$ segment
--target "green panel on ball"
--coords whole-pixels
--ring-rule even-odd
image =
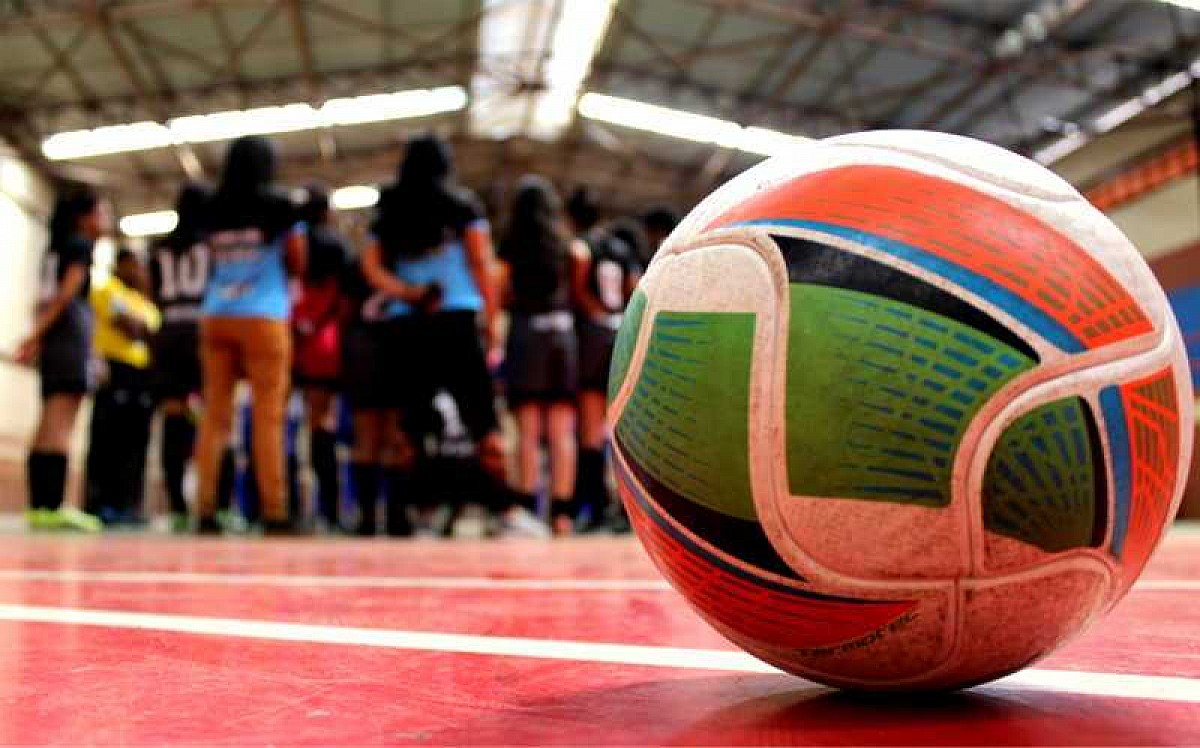
[[[790,490],[794,495],[875,500],[938,507],[950,504],[950,475],[957,446],[974,415],[998,389],[1036,363],[1023,353],[974,328],[935,313],[905,303],[857,291],[811,284],[792,284],[790,292],[791,313],[787,360],[787,462]]]
[[[628,457],[665,486],[691,500],[717,512],[747,520],[756,519],[750,488],[748,458],[749,387],[756,316],[749,313],[711,313],[662,311],[655,316],[643,364],[634,389],[617,423],[617,435]]]
[[[1096,524],[1097,478],[1094,468],[1094,438],[1086,404],[1077,396],[1046,404],[1022,416],[1006,428],[991,454],[985,474],[983,489],[984,524],[987,530],[1029,543],[1049,552],[1092,546]]]
[[[608,385],[608,401],[612,401],[623,384],[641,327],[646,305],[646,295],[639,289],[635,289],[626,309],[614,346],[610,366]]]

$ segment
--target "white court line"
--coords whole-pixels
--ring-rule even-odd
[[[274,587],[337,588],[449,589],[515,591],[662,591],[673,589],[665,580],[631,579],[561,579],[466,577],[337,576],[331,575],[291,575],[179,572],[98,571],[0,569],[0,582],[11,581],[86,583],[251,585]],[[1136,583],[1133,589],[1143,591],[1200,591],[1200,579],[1145,579]]]
[[[776,669],[742,652],[649,646],[363,628],[84,609],[0,604],[0,621],[106,627],[264,640],[359,646],[469,654],[752,673],[779,673]],[[983,690],[1042,691],[1112,697],[1200,703],[1200,680],[1178,677],[1035,669],[1014,674],[987,686]],[[809,683],[796,678],[796,685]]]
[[[410,589],[454,589],[520,591],[658,591],[671,589],[666,580],[610,579],[560,579],[461,577],[342,576],[324,575],[280,575],[223,573],[161,572],[18,570],[0,570],[0,581],[30,581],[143,584],[188,584],[247,585],[311,588],[363,588],[368,587]]]

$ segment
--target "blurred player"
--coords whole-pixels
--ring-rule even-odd
[[[150,368],[151,354],[148,341],[161,324],[160,313],[148,296],[148,280],[141,259],[131,250],[122,248],[116,256],[112,274],[104,283],[91,290],[90,301],[96,319],[95,348],[105,365],[103,382],[95,395],[92,407],[85,478],[85,510],[101,518],[106,526],[142,525],[146,459],[155,404]]]
[[[163,412],[160,459],[168,500],[172,531],[181,532],[189,527],[189,514],[184,492],[185,470],[194,450],[195,430],[188,399],[201,390],[201,369],[199,355],[199,317],[211,267],[209,249],[203,240],[200,222],[210,191],[203,184],[189,183],[182,187],[176,201],[177,224],[171,232],[153,245],[148,260],[151,293],[162,315],[163,325],[153,341],[153,360],[157,392]],[[222,474],[228,482],[235,468],[233,450],[227,449],[222,456]],[[229,499],[227,486],[221,493],[224,500]]]
[[[302,216],[307,226],[308,258],[300,293],[292,309],[292,325],[295,349],[293,369],[295,383],[303,394],[308,430],[309,462],[316,479],[317,514],[328,529],[337,531],[339,524],[340,486],[336,446],[338,380],[341,372],[341,332],[343,305],[341,289],[349,254],[345,241],[331,224],[329,198],[324,188],[318,185],[309,185]]]
[[[42,261],[38,305],[32,332],[18,347],[15,358],[22,363],[37,362],[41,385],[42,410],[27,462],[28,508],[26,518],[32,529],[66,529],[93,532],[101,530],[99,519],[63,504],[68,470],[68,456],[72,431],[82,400],[92,389],[91,357],[94,320],[88,300],[94,244],[109,223],[108,206],[92,191],[80,187],[57,196],[49,225],[49,244]]]
[[[589,527],[598,527],[611,503],[607,485],[604,447],[608,437],[605,416],[608,377],[612,351],[625,307],[640,277],[639,252],[644,251],[644,244],[635,226],[619,224],[623,239],[613,229],[605,230],[597,226],[599,211],[588,192],[581,189],[573,194],[568,204],[568,212],[576,235],[586,243],[591,259],[585,285],[577,304],[577,329],[580,353],[579,410],[579,454],[575,496],[581,508],[590,513]]]
[[[253,399],[253,459],[262,507],[264,532],[270,534],[294,532],[289,520],[284,450],[284,416],[290,385],[291,334],[288,323],[290,302],[287,276],[304,274],[307,242],[297,212],[286,191],[275,185],[276,153],[270,140],[252,135],[234,141],[229,147],[219,185],[205,208],[201,225],[212,259],[213,268],[203,302],[200,332],[205,410],[198,439],[197,464],[199,479],[197,506],[199,532],[210,533],[220,531],[216,518],[219,467],[229,439],[234,415],[234,389],[243,374],[249,381]]]
[[[644,254],[638,258],[640,265],[644,268],[648,266],[654,254],[680,221],[678,214],[666,207],[657,207],[647,212],[643,217],[642,221],[647,241]]]
[[[551,515],[552,529],[558,535],[571,534],[580,508],[574,496],[577,451],[575,402],[578,384],[578,350],[572,310],[589,272],[588,247],[581,241],[572,239],[565,222],[561,201],[550,182],[540,177],[526,176],[519,183],[500,250],[507,304],[511,314],[504,368],[507,400],[516,417],[519,440],[518,489],[531,498],[541,485],[541,447],[544,435],[549,447]]]
[[[450,147],[431,134],[410,140],[396,181],[382,192],[372,230],[373,239],[364,252],[362,268],[367,281],[376,289],[394,298],[387,311],[390,320],[388,344],[394,405],[405,411],[406,427],[414,427],[415,414],[429,408],[439,390],[451,397],[471,442],[486,448],[498,448],[500,437],[486,350],[493,359],[498,357],[498,297],[489,227],[475,196],[454,182]],[[396,504],[412,476],[396,469],[391,474],[390,514],[397,519],[404,508]],[[429,296],[429,289],[437,289],[440,307],[434,314],[423,314],[418,301]]]

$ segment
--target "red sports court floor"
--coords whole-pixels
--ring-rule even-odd
[[[840,694],[776,672],[737,652],[704,624],[661,582],[633,539],[583,539],[561,542],[184,541],[163,537],[0,537],[0,743],[127,744],[173,743],[510,744],[1200,744],[1200,533],[1185,527],[1169,538],[1145,579],[1109,619],[1035,669],[967,693],[920,700],[871,699]]]

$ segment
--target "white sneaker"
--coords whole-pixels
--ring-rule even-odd
[[[533,513],[524,507],[514,507],[504,513],[500,520],[499,538],[525,538],[548,539],[550,535],[550,531],[547,525]]]
[[[481,539],[487,535],[489,517],[483,508],[474,504],[467,504],[453,522],[451,534],[454,538],[473,539]]]

